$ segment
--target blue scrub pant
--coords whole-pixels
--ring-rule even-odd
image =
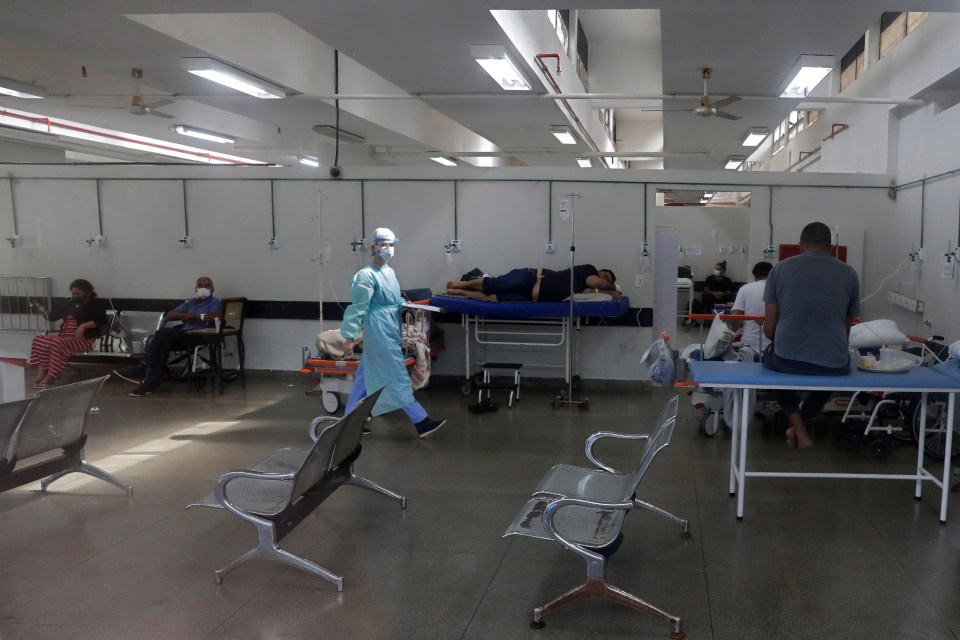
[[[363,362],[361,362],[355,375],[354,385],[346,405],[345,412],[347,412],[363,399],[367,394],[365,382]],[[427,413],[420,403],[415,400],[413,402],[401,408],[415,424],[420,422],[428,417]]]

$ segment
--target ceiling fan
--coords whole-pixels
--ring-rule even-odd
[[[175,116],[157,110],[160,108],[174,103],[175,99],[165,98],[151,102],[146,102],[140,94],[140,82],[143,76],[143,70],[138,68],[133,68],[130,73],[136,82],[135,94],[133,95],[129,104],[125,106],[87,105],[74,104],[73,107],[88,108],[105,108],[116,109],[120,108],[128,110],[131,114],[139,116],[146,115],[151,115],[171,119]]]
[[[741,99],[737,96],[730,96],[713,103],[708,93],[708,81],[711,77],[713,71],[709,68],[701,68],[701,74],[704,84],[703,94],[700,100],[700,105],[693,110],[693,113],[702,117],[708,117],[715,116],[730,120],[740,120],[739,116],[722,111],[723,108],[735,103]]]

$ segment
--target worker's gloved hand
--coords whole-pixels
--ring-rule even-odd
[[[355,346],[355,341],[351,339],[345,339],[343,343],[343,350],[345,357],[353,354]]]

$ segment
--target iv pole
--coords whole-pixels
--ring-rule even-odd
[[[589,398],[585,396],[582,401],[573,398],[573,389],[574,337],[574,294],[577,293],[574,289],[575,243],[575,212],[574,201],[582,198],[581,194],[570,193],[562,196],[560,204],[560,217],[562,222],[570,222],[571,228],[570,263],[570,288],[568,325],[567,348],[566,356],[568,365],[567,370],[568,376],[566,382],[568,386],[550,403],[553,408],[563,405],[572,405],[582,410],[588,408]]]

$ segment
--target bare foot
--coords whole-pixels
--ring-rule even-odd
[[[794,429],[793,427],[789,427],[785,433],[788,447],[793,448],[797,448],[797,440]]]
[[[446,286],[448,290],[451,289],[464,289],[464,281],[448,281]]]
[[[451,288],[446,290],[445,295],[449,296],[462,297],[468,297],[464,290],[460,289],[455,289]]]
[[[798,413],[789,417],[788,420],[790,426],[787,431],[788,444],[791,440],[790,432],[792,432],[792,438],[796,443],[797,449],[806,449],[813,446],[813,441]]]

